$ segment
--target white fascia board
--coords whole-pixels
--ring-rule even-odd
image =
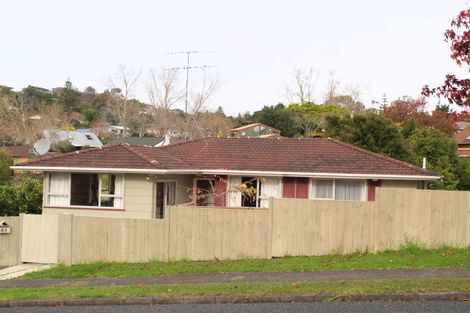
[[[303,177],[331,179],[370,179],[393,180],[413,180],[411,181],[422,180],[427,181],[440,180],[442,176],[408,175],[394,175],[372,174],[359,174],[337,173],[319,173],[297,172],[260,171],[232,170],[193,169],[167,169],[140,169],[118,168],[85,168],[63,167],[17,166],[12,166],[12,170],[27,170],[53,172],[75,172],[98,173],[125,173],[148,174],[183,174],[216,175],[252,176],[271,177]]]
[[[118,168],[93,168],[71,167],[52,167],[30,166],[12,166],[11,169],[16,170],[40,171],[51,172],[59,172],[82,173],[130,173],[153,174],[167,174],[169,170],[161,169],[140,169]]]

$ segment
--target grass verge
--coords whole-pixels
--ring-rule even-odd
[[[154,261],[139,263],[127,263],[97,262],[88,264],[67,266],[61,265],[42,271],[27,274],[20,279],[86,278],[101,277],[140,277],[189,273],[219,273],[242,272],[275,272],[298,271],[341,270],[368,269],[394,269],[417,268],[454,268],[470,266],[470,247],[460,249],[456,248],[442,247],[434,249],[425,249],[415,245],[409,244],[398,250],[389,250],[377,253],[363,253],[359,252],[347,255],[338,254],[314,257],[287,257],[268,260],[264,259],[251,259],[228,261],[172,261],[168,262]]]
[[[335,295],[340,294],[350,295],[375,294],[432,292],[465,291],[470,291],[470,279],[437,279],[435,280],[389,280],[355,281],[315,282],[283,283],[238,283],[216,284],[192,284],[170,285],[147,285],[125,286],[84,287],[21,288],[9,289],[10,288],[0,289],[0,300],[32,300],[47,299],[51,300],[79,298],[91,298],[114,297],[124,298],[135,297],[151,297],[160,296],[167,297],[182,296],[247,295],[263,295],[306,294],[310,295],[321,294]]]

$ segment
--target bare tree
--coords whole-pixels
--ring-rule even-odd
[[[149,75],[149,79],[147,85],[147,92],[150,102],[154,108],[154,114],[156,125],[156,127],[161,135],[166,135],[169,129],[174,123],[175,114],[172,111],[173,105],[183,98],[183,92],[178,86],[178,74],[176,70],[164,70],[157,72],[150,68]]]
[[[292,81],[291,85],[287,85],[285,88],[287,99],[289,103],[298,103],[303,104],[309,102],[313,102],[313,94],[318,78],[318,73],[311,67],[307,69],[295,68],[291,73]]]
[[[124,65],[120,65],[114,77],[109,80],[109,82],[111,89],[111,98],[110,96],[108,105],[110,108],[116,115],[123,128],[123,136],[127,136],[127,130],[129,122],[130,112],[132,103],[130,101],[133,96],[134,90],[141,73],[129,68]]]
[[[325,94],[325,99],[324,103],[326,104],[330,104],[330,103],[333,99],[339,95],[338,93],[339,91],[340,81],[337,80],[335,71],[331,70],[330,69],[329,76],[327,86]]]

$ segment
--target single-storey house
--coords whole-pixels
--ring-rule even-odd
[[[329,138],[294,139],[290,138],[271,139],[249,138],[206,138],[156,148],[123,144],[62,154],[57,156],[49,156],[12,167],[16,169],[44,171],[44,214],[69,212],[77,215],[142,218],[163,218],[166,206],[186,204],[201,206],[266,208],[269,204],[269,197],[301,198],[368,201],[375,200],[375,187],[423,188],[426,182],[442,179],[439,175],[428,170]]]

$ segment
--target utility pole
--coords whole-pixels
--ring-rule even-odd
[[[190,66],[190,58],[191,54],[202,54],[213,53],[210,51],[203,51],[187,50],[189,51],[170,52],[166,54],[177,55],[186,54],[186,66],[182,67],[178,67],[166,68],[166,70],[186,70],[185,95],[185,109],[184,128],[184,132],[183,137],[185,142],[187,139],[188,117],[188,103],[189,81],[189,69],[206,69],[211,68],[217,66],[210,66],[206,65],[198,66]]]

